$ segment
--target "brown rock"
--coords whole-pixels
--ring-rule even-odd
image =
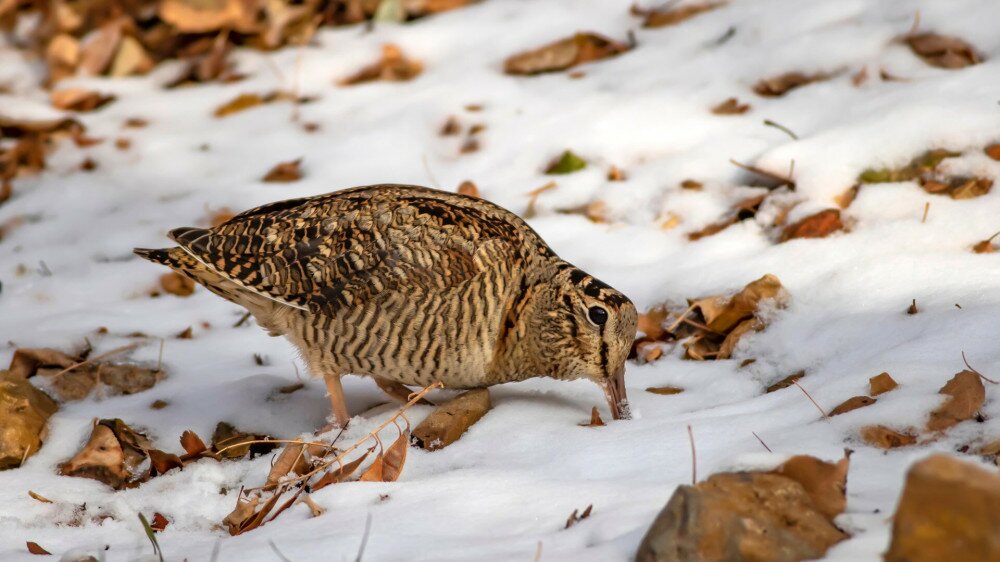
[[[492,406],[488,390],[484,388],[471,390],[463,393],[439,407],[419,424],[413,431],[413,436],[420,447],[431,451],[443,448],[458,440],[466,430],[483,417]]]
[[[945,455],[936,454],[913,465],[909,471],[893,523],[891,544],[884,558],[885,562],[1000,561],[1000,475]]]
[[[38,452],[46,436],[47,419],[59,408],[55,402],[47,395],[32,385],[27,379],[11,374],[6,371],[0,371],[0,470],[18,467],[25,458]]]
[[[636,558],[636,562],[731,561],[788,562],[821,558],[829,547],[847,538],[816,506],[801,484],[785,476],[763,473],[722,473],[694,486],[680,486],[656,519],[640,545]]]

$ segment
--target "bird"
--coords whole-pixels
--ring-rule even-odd
[[[624,377],[625,363],[637,331],[637,310],[631,301],[622,293],[559,257],[521,217],[482,198],[411,185],[383,184],[344,189],[325,194],[270,203],[248,210],[212,228],[181,227],[167,234],[178,246],[160,249],[134,248],[136,255],[169,268],[247,310],[270,335],[287,337],[300,353],[312,376],[324,378],[336,426],[345,427],[350,417],[341,381],[343,375],[369,376],[388,395],[405,402],[412,386],[425,387],[437,382],[449,389],[479,388],[537,377],[592,380],[602,388],[614,420],[630,418]]]

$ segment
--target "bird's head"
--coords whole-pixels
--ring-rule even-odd
[[[629,415],[624,378],[625,362],[636,334],[637,312],[632,302],[622,293],[568,263],[561,263],[550,281],[538,295],[539,302],[534,315],[531,338],[542,369],[546,375],[565,380],[582,379],[592,380],[603,388],[614,419],[629,419]]]

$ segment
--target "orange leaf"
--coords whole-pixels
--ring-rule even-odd
[[[936,431],[946,429],[975,416],[985,400],[985,389],[979,375],[969,370],[965,370],[958,373],[940,389],[939,393],[950,397],[945,403],[931,413],[927,426],[927,430]]]
[[[596,406],[592,407],[591,418],[589,423],[581,423],[577,425],[584,427],[598,427],[607,425],[602,419]]]
[[[420,62],[406,58],[397,45],[387,44],[383,47],[382,57],[379,61],[362,69],[355,74],[339,81],[339,85],[344,86],[354,85],[377,80],[390,81],[410,81],[421,73],[423,66]]]
[[[51,553],[34,542],[28,541],[27,540],[26,544],[28,552],[35,555],[51,555]]]
[[[312,491],[316,491],[329,485],[341,482],[350,477],[357,469],[360,465],[371,453],[375,447],[367,451],[361,456],[352,461],[326,473],[315,483],[310,486]]]
[[[793,224],[788,226],[782,233],[780,241],[782,242],[798,238],[823,238],[835,232],[843,230],[844,226],[842,222],[839,209],[827,209],[808,216]]]
[[[855,396],[843,402],[831,410],[828,415],[830,417],[849,412],[856,409],[869,406],[875,403],[876,399],[866,396]]]
[[[285,183],[297,181],[302,178],[302,173],[300,169],[301,158],[295,160],[280,163],[276,165],[264,176],[263,181],[270,183]]]
[[[200,437],[195,432],[188,430],[183,432],[180,438],[180,443],[187,455],[194,456],[198,455],[203,452],[208,448]]]
[[[150,526],[151,529],[158,532],[162,531],[169,525],[169,520],[159,512],[154,512],[154,514]]]
[[[885,426],[879,425],[874,425],[861,428],[861,436],[864,441],[870,445],[881,448],[887,449],[905,446],[916,443],[916,438],[913,434],[899,432]]]

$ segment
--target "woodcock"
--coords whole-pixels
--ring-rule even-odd
[[[180,247],[134,250],[139,256],[168,266],[227,299],[246,308],[271,335],[285,335],[300,351],[312,374],[325,377],[336,421],[343,426],[350,419],[339,377],[346,374],[369,375],[388,394],[403,399],[410,393],[406,385],[424,386],[439,381],[447,388],[476,388],[541,376],[563,380],[588,379],[602,385],[614,419],[628,418],[623,368],[636,332],[637,312],[631,301],[618,291],[559,258],[520,217],[485,200],[416,186],[375,185],[268,204],[245,212],[212,229],[178,228],[168,234]]]

